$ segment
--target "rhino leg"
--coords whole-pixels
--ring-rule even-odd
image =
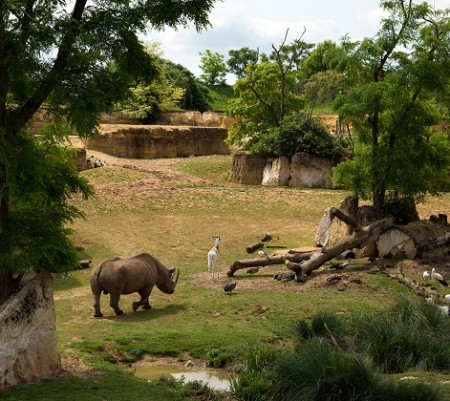
[[[143,309],[151,309],[151,305],[149,303],[149,297],[151,293],[151,288],[150,290],[146,290],[140,291],[138,292],[141,297],[141,299],[137,302],[133,302],[132,307],[133,305],[133,311],[136,311],[142,304]]]
[[[115,294],[111,293],[110,296],[110,305],[114,310],[115,314],[119,316],[123,314],[123,312],[119,307],[120,294]]]
[[[94,317],[99,317],[99,318],[103,317],[103,315],[100,310],[100,296],[101,292],[99,291],[93,291],[94,297],[94,308],[95,310]]]

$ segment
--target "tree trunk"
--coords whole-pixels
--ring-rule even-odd
[[[3,269],[0,268],[0,305],[4,303],[5,301],[20,289],[22,274],[15,278],[11,272],[7,272]]]
[[[252,259],[240,260],[235,261],[231,266],[227,274],[231,278],[237,270],[245,268],[260,266],[264,266],[280,264],[284,264],[287,260],[295,262],[300,262],[309,258],[310,256],[316,252],[302,252],[304,253],[287,254],[283,255]]]
[[[375,222],[353,235],[346,237],[338,243],[331,246],[324,247],[321,249],[312,253],[308,259],[303,261],[300,263],[289,263],[293,260],[286,262],[287,267],[297,273],[298,280],[304,280],[304,276],[309,274],[314,270],[318,268],[328,261],[334,258],[342,253],[346,250],[360,247],[368,241],[376,241],[381,232],[393,225],[393,218],[387,218]]]

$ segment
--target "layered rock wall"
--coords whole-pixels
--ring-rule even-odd
[[[222,155],[229,154],[229,148],[225,141],[227,137],[227,130],[222,128],[177,126],[137,125],[126,125],[116,124],[112,125],[102,124],[99,135],[88,139],[86,145],[88,149],[99,151],[116,157],[142,159],[183,157],[211,155],[215,154]]]
[[[43,273],[30,280],[18,294],[0,307],[0,389],[23,382],[26,382],[53,375],[61,371],[61,365],[57,347],[56,322],[53,295],[53,282],[50,273]]]

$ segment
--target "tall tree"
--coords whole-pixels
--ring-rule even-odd
[[[148,27],[159,29],[165,26],[187,25],[191,21],[199,29],[208,25],[208,14],[215,0],[166,0],[141,2],[115,1],[89,2],[85,0],[64,1],[0,0],[0,303],[18,288],[23,273],[30,270],[63,270],[73,266],[75,260],[73,247],[68,240],[65,224],[81,214],[67,202],[74,191],[80,191],[87,197],[91,191],[86,182],[79,178],[58,145],[62,137],[60,124],[50,129],[39,139],[26,134],[26,128],[35,112],[46,102],[52,109],[58,121],[60,116],[81,135],[89,135],[95,130],[100,112],[111,110],[115,102],[123,98],[132,79],[138,75],[151,79],[155,72],[152,62],[137,38],[137,32],[145,32]],[[116,68],[109,68],[113,60]]]
[[[247,47],[243,48],[229,51],[229,57],[226,63],[231,73],[235,75],[239,79],[245,78],[245,69],[249,64],[253,64],[258,62],[258,50],[251,49]]]
[[[212,52],[208,49],[204,52],[200,52],[201,59],[201,63],[200,67],[202,71],[200,78],[205,84],[211,87],[225,84],[225,79],[227,71],[227,68],[224,57],[222,54],[216,52]]]
[[[300,37],[291,44],[286,43],[288,31],[279,47],[272,45],[272,52],[269,57],[265,56],[259,61],[248,64],[245,68],[245,76],[234,84],[235,97],[228,102],[228,114],[236,118],[237,122],[229,132],[229,142],[240,146],[246,143],[247,147],[255,145],[265,136],[271,135],[280,127],[286,115],[298,113],[304,106],[304,96],[299,90],[299,84],[297,68],[301,54],[306,55],[310,45],[303,42]]]
[[[350,121],[358,135],[359,143],[355,159],[340,166],[336,171],[336,178],[342,183],[347,183],[358,193],[364,195],[371,194],[373,205],[378,216],[382,214],[387,195],[397,198],[411,199],[429,194],[435,194],[444,189],[448,179],[449,151],[448,141],[429,127],[448,117],[447,110],[436,100],[449,86],[450,68],[450,27],[449,10],[434,10],[426,2],[416,6],[412,0],[385,0],[380,4],[390,15],[382,21],[381,27],[375,38],[363,40],[351,54],[346,67],[349,89],[338,101],[339,112],[342,118]]]

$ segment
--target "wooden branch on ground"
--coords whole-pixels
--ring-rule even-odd
[[[314,270],[318,268],[328,261],[334,258],[349,249],[360,247],[373,238],[377,239],[381,232],[382,232],[394,224],[393,218],[392,217],[377,221],[355,233],[354,235],[346,237],[339,242],[333,245],[321,248],[320,250],[313,252],[309,258],[299,263],[286,263],[287,267],[297,273],[298,281],[303,281],[305,275],[309,275]],[[288,262],[297,262],[292,260]]]
[[[232,277],[237,270],[245,268],[260,266],[266,266],[271,265],[284,264],[288,260],[295,262],[300,262],[309,258],[314,252],[303,252],[305,253],[290,254],[280,255],[261,258],[249,259],[241,260],[237,260],[231,265],[230,269],[227,273],[228,277]]]
[[[402,274],[390,274],[389,272],[385,272],[384,275],[404,285],[417,295],[425,297],[425,299],[430,298],[434,301],[431,302],[437,305],[441,305],[448,306],[448,303],[439,295],[438,291],[430,286],[425,286],[421,284],[418,284],[415,280],[411,280],[407,278]]]
[[[246,249],[247,253],[252,253],[259,249],[262,249],[264,246],[263,242],[258,242],[253,244],[252,244],[248,246],[247,247]]]

